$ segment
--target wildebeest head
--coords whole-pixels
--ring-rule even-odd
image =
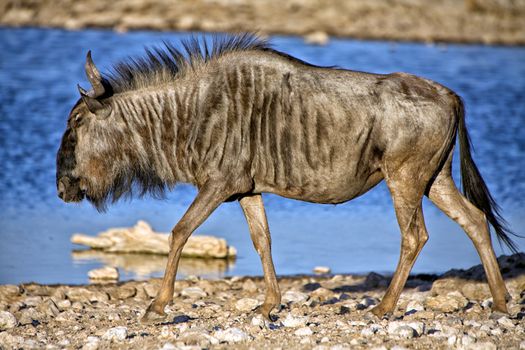
[[[86,74],[93,88],[89,92],[78,86],[80,98],[70,112],[66,130],[62,138],[61,145],[57,154],[57,164],[56,181],[58,196],[66,202],[78,202],[85,198],[89,199],[99,210],[112,188],[116,175],[110,160],[114,154],[115,144],[121,141],[115,123],[112,119],[112,110],[110,98],[112,94],[111,87],[101,75],[92,60],[90,52],[88,52],[85,66]]]

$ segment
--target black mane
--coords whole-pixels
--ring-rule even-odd
[[[108,74],[104,76],[106,84],[109,84],[113,93],[118,93],[166,83],[172,80],[175,76],[189,67],[194,67],[198,64],[205,63],[226,53],[238,51],[259,50],[265,51],[271,49],[267,41],[252,33],[245,33],[234,35],[216,35],[212,37],[211,44],[203,37],[194,37],[182,41],[182,49],[178,49],[172,43],[164,42],[164,47],[156,47],[146,50],[145,56],[137,58],[129,58],[114,65]]]

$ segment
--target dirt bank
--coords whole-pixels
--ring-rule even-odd
[[[525,254],[499,258],[512,300],[508,303],[510,315],[493,314],[490,310],[491,301],[488,286],[479,280],[484,276],[480,265],[466,271],[452,271],[441,276],[418,276],[411,278],[394,314],[389,320],[375,318],[368,312],[383,296],[388,279],[373,273],[367,276],[340,275],[319,277],[305,276],[279,278],[283,296],[282,309],[274,314],[278,319],[272,323],[266,323],[253,309],[263,301],[263,281],[259,278],[230,278],[212,281],[192,278],[177,282],[173,305],[169,305],[167,323],[159,325],[144,325],[139,323],[139,318],[159,287],[159,280],[100,285],[78,286],[26,284],[18,286],[0,285],[0,349],[20,348],[147,349],[224,349],[231,348],[334,349],[358,348],[399,349],[406,348],[525,349]]]
[[[373,39],[457,42],[520,45],[525,44],[525,1],[505,0],[442,0],[438,1],[416,0],[380,0],[364,1],[356,0],[334,1],[302,0],[283,1],[279,0],[254,1],[248,0],[119,0],[115,1],[93,0],[4,0],[0,2],[0,26],[30,26],[61,27],[72,29],[91,27],[113,28],[119,31],[139,29],[168,30],[227,31],[249,31],[258,30],[262,33],[306,35],[313,34],[312,41],[323,42],[326,35],[367,39]]]

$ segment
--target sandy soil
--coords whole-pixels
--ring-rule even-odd
[[[177,282],[174,303],[166,309],[168,317],[163,325],[143,325],[138,320],[159,288],[159,279],[111,284],[80,286],[26,284],[18,286],[6,285],[0,286],[0,349],[24,348],[141,349],[230,349],[346,349],[355,348],[400,349],[404,348],[525,349],[525,253],[499,259],[512,300],[508,303],[509,315],[492,313],[490,294],[480,265],[466,271],[451,271],[441,276],[423,275],[411,277],[393,316],[388,319],[377,319],[368,312],[381,299],[389,279],[374,273],[365,276],[342,275],[328,276],[300,276],[279,278],[283,299],[281,310],[274,313],[277,319],[272,323],[265,322],[255,309],[262,301],[264,288],[262,278],[236,277],[210,281],[193,277]]]
[[[250,0],[123,0],[112,1],[97,0],[0,0],[0,26],[30,26],[61,27],[72,29],[91,27],[113,28],[119,31],[138,29],[169,30],[228,31],[258,31],[262,33],[306,35],[308,40],[318,43],[326,43],[327,35],[367,39],[408,40],[431,42],[437,41],[521,45],[525,44],[525,1],[507,0],[442,0],[438,1],[416,0],[350,0],[340,1],[294,0],[289,1],[275,0],[256,1]]]

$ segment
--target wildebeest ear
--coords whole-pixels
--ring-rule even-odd
[[[91,113],[95,114],[98,118],[103,119],[109,116],[111,112],[111,106],[105,104],[94,97],[89,95],[91,94],[78,85],[78,89],[81,97],[83,101],[86,105]]]

